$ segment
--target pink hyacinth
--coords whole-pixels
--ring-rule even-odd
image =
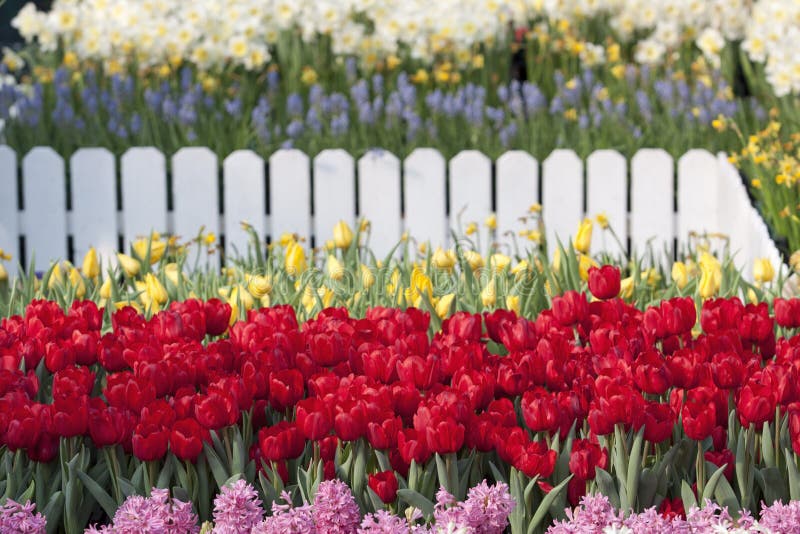
[[[347,484],[339,480],[323,481],[319,486],[315,498],[313,510],[314,521],[318,532],[328,534],[356,534],[358,526],[361,522],[361,515],[357,504]]]
[[[262,521],[263,513],[262,504],[255,489],[244,480],[240,479],[230,485],[223,487],[214,501],[214,523],[213,534],[238,534],[242,532],[248,532]]]
[[[4,534],[45,534],[46,520],[42,514],[35,512],[36,505],[27,500],[25,504],[21,504],[9,499],[0,509],[0,531]]]

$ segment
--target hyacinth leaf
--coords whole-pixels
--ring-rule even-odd
[[[527,532],[532,534],[536,530],[545,518],[550,509],[552,504],[556,502],[556,500],[564,491],[568,483],[574,476],[570,475],[546,494],[537,508],[529,525]]]
[[[86,488],[108,516],[113,517],[117,509],[117,504],[105,490],[93,479],[87,474],[81,471],[77,471],[76,473]]]
[[[768,506],[779,500],[783,501],[787,501],[788,492],[786,486],[785,481],[781,474],[781,471],[776,467],[769,467],[754,471],[756,475],[756,480],[762,490],[763,496],[763,500]]]
[[[636,434],[631,448],[629,461],[627,466],[626,491],[629,498],[631,507],[635,509],[637,504],[641,465],[641,461],[644,444],[644,425]]]
[[[693,507],[698,507],[697,499],[694,492],[685,479],[681,484],[681,498],[683,502],[684,508],[687,510]]]
[[[47,534],[56,534],[61,523],[60,519],[64,511],[65,499],[62,491],[58,490],[52,494],[46,505],[42,511],[43,514],[48,520],[46,528],[47,530]]]
[[[797,467],[794,454],[790,448],[784,448],[784,454],[786,459],[789,487],[789,492],[791,500],[796,500],[800,499],[800,471]]]
[[[613,479],[611,475],[605,470],[599,467],[595,467],[596,476],[595,481],[597,487],[602,494],[608,497],[610,502],[616,509],[620,509],[620,497]]]
[[[709,462],[706,462],[706,472],[713,472],[706,483],[702,495],[702,502],[711,499],[715,491],[720,478],[724,475],[726,464],[718,468],[713,464]]]
[[[398,489],[398,496],[406,503],[422,511],[425,517],[433,517],[434,507],[433,502],[420,493],[410,489]]]
[[[761,435],[762,441],[761,452],[764,462],[767,467],[776,467],[776,463],[775,450],[773,444],[772,434],[769,422],[765,422],[763,426],[763,431]]]

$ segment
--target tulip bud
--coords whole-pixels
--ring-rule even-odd
[[[96,249],[94,247],[90,247],[83,259],[82,268],[82,272],[85,277],[93,279],[100,275],[100,267],[98,261]]]
[[[774,278],[775,274],[773,266],[768,258],[759,258],[754,261],[753,271],[754,281],[761,283],[768,283]]]
[[[85,296],[86,292],[86,287],[83,279],[77,269],[73,267],[70,271],[69,276],[70,283],[76,290],[75,294],[77,298],[81,299]]]
[[[297,236],[294,234],[285,232],[281,234],[281,235],[278,241],[279,245],[283,247],[287,247],[291,244],[297,242]]]
[[[285,267],[288,273],[291,275],[297,276],[306,270],[306,259],[305,252],[301,245],[296,242],[292,242],[286,246]]]
[[[162,241],[157,233],[154,233],[150,239],[139,239],[132,243],[132,248],[136,256],[144,261],[147,256],[148,248],[149,246],[150,256],[150,263],[153,264],[157,263],[163,256],[166,250],[166,242]]]
[[[99,293],[101,298],[106,299],[111,298],[111,282],[112,284],[111,278],[106,278],[101,285]]]
[[[520,315],[520,297],[517,295],[507,295],[506,298],[506,308]]]
[[[679,289],[683,289],[688,283],[688,270],[686,265],[682,262],[678,261],[673,264],[671,274],[672,279]]]
[[[505,254],[496,253],[491,255],[489,259],[490,266],[498,273],[503,271],[511,262],[511,258]]]
[[[561,261],[561,248],[559,247],[554,250],[553,259],[551,263],[551,264],[553,271],[560,271]]]
[[[369,289],[373,285],[375,281],[375,277],[371,270],[365,265],[362,263],[360,267],[361,273],[362,284],[365,289]]]
[[[444,251],[441,247],[437,247],[431,258],[431,262],[436,268],[449,271],[455,266],[457,259],[454,251],[450,250]]]
[[[328,276],[333,280],[337,281],[341,280],[344,276],[344,268],[341,262],[333,255],[329,255],[327,259],[326,266],[326,271]]]
[[[495,305],[497,296],[496,291],[496,285],[495,280],[496,279],[492,278],[485,288],[480,293],[482,303],[486,307],[490,307]]]
[[[159,304],[164,304],[168,299],[167,291],[157,277],[151,273],[147,273],[145,277],[146,293],[151,300]]]
[[[353,239],[353,233],[348,224],[345,221],[341,220],[336,223],[333,229],[333,239],[336,247],[342,249],[346,249],[350,247]]]
[[[699,293],[702,298],[706,299],[711,297],[717,292],[717,285],[715,273],[714,269],[709,269],[703,268],[701,278],[699,285]]]
[[[173,285],[178,286],[179,284],[179,272],[177,263],[170,263],[165,265],[163,269],[165,276]]]
[[[482,257],[478,252],[471,250],[465,250],[463,253],[464,257],[473,271],[476,271],[484,266],[484,261]]]
[[[590,268],[588,274],[588,283],[590,291],[596,298],[604,300],[614,298],[619,294],[621,285],[619,269],[610,265],[605,265],[600,268]]]
[[[585,254],[580,254],[579,259],[579,275],[582,281],[587,281],[589,277],[589,272],[590,268],[594,267],[598,267],[598,264],[587,255]]]
[[[450,293],[440,297],[435,307],[435,311],[438,316],[443,319],[449,315],[452,304],[455,298],[455,293]]]
[[[248,290],[251,294],[251,295],[257,299],[261,299],[272,291],[272,283],[270,278],[261,275],[257,275],[250,278],[248,285]]]
[[[620,291],[619,295],[621,298],[630,299],[633,295],[634,285],[634,281],[632,276],[630,276],[621,280],[620,285]]]
[[[132,278],[136,276],[139,273],[141,265],[137,260],[132,257],[122,253],[117,253],[118,261],[124,272],[127,277]]]
[[[593,224],[590,219],[584,219],[580,225],[573,241],[573,246],[577,252],[588,253],[591,243]]]
[[[51,290],[58,284],[63,284],[64,279],[60,264],[56,263],[53,267],[51,271],[47,286]]]

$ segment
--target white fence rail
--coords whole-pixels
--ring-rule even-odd
[[[729,236],[739,264],[749,275],[754,257],[770,257],[777,266],[781,259],[759,214],[753,209],[737,172],[724,157],[693,149],[676,161],[660,149],[642,149],[629,161],[613,150],[598,150],[583,161],[571,150],[557,150],[541,163],[523,151],[509,151],[494,161],[476,150],[462,151],[448,162],[434,149],[417,149],[402,161],[387,151],[374,150],[356,160],[344,150],[325,150],[312,159],[299,150],[279,150],[266,161],[249,150],[234,151],[221,164],[208,148],[186,147],[169,159],[153,147],[130,148],[118,160],[106,149],[90,148],[78,150],[66,163],[52,148],[38,147],[20,156],[7,146],[0,146],[0,245],[18,260],[29,261],[33,252],[39,267],[71,253],[78,260],[93,245],[107,259],[122,244],[155,230],[192,238],[201,226],[224,238],[226,252],[246,250],[249,241],[239,222],[248,221],[262,237],[275,236],[291,231],[316,240],[318,244],[329,238],[333,225],[341,218],[352,225],[361,217],[371,220],[371,245],[379,256],[390,250],[406,230],[418,240],[447,246],[451,229],[461,230],[470,221],[482,222],[491,212],[497,212],[498,240],[505,247],[524,225],[520,220],[531,204],[540,201],[550,250],[556,245],[556,236],[565,243],[583,217],[605,212],[624,245],[641,254],[649,244],[657,251],[674,250],[675,244],[686,242],[690,232],[718,232]],[[616,244],[596,232],[593,249],[615,251]],[[19,257],[23,237],[26,258]],[[487,244],[484,225],[480,243]]]

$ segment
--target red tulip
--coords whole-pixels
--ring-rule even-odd
[[[309,398],[298,401],[296,408],[296,418],[297,424],[306,439],[313,440],[320,440],[329,434],[333,427],[333,418],[328,404],[317,398]]]
[[[588,439],[576,439],[573,443],[572,449],[570,453],[569,466],[570,472],[574,474],[577,479],[583,481],[594,479],[596,474],[596,468],[606,469],[608,466],[608,452],[605,448],[601,448],[599,444]]]
[[[553,297],[552,302],[552,310],[554,318],[563,326],[572,326],[584,320],[588,313],[588,303],[584,294],[571,290],[558,297]]]
[[[423,436],[419,436],[417,432],[413,429],[403,429],[398,435],[398,449],[402,458],[407,464],[411,464],[412,460],[421,465],[425,463],[430,457],[431,453]]]
[[[214,298],[207,301],[203,304],[203,310],[205,318],[206,334],[210,336],[218,336],[226,331],[230,322],[230,318],[232,309],[230,305]]]
[[[693,400],[690,394],[683,407],[682,412],[683,427],[687,436],[692,439],[699,441],[703,440],[710,435],[716,424],[716,405],[700,399]]]
[[[169,443],[171,452],[179,459],[194,462],[203,450],[203,443],[209,433],[194,419],[190,418],[186,418],[177,421],[173,424],[170,432]]]
[[[775,319],[779,326],[786,328],[795,328],[800,327],[800,299],[796,298],[789,299],[775,298],[773,302]]]
[[[548,448],[545,443],[539,441],[535,441],[528,444],[513,461],[513,466],[530,478],[538,476],[542,478],[547,478],[553,473],[557,456],[556,451]]]
[[[736,408],[740,424],[747,429],[752,424],[757,430],[761,428],[765,422],[769,421],[774,417],[777,400],[776,395],[776,390],[768,385],[759,383],[760,382],[752,376],[748,381],[739,391],[736,402]]]
[[[305,446],[305,441],[295,423],[291,423],[282,421],[271,427],[262,428],[259,432],[258,437],[260,450],[263,456],[267,461],[276,462],[297,458],[303,453]]]
[[[399,485],[394,471],[390,470],[368,475],[368,486],[377,494],[381,501],[387,504],[392,503],[396,500]]]
[[[160,459],[166,454],[169,440],[169,430],[162,426],[150,423],[140,423],[135,427],[132,438],[133,453],[140,461],[150,461]]]
[[[683,503],[681,497],[677,497],[673,499],[665,498],[659,506],[658,511],[661,515],[670,520],[678,518],[685,519],[686,515]]]
[[[86,433],[88,429],[88,396],[82,396],[56,399],[53,405],[51,413],[52,417],[52,433],[59,437],[72,437],[82,435]]]
[[[230,393],[220,389],[217,388],[209,390],[208,394],[202,395],[197,395],[194,406],[194,415],[197,421],[206,428],[210,430],[217,430],[236,423],[239,416],[239,410],[236,401]]]
[[[616,297],[620,291],[620,270],[610,265],[604,265],[599,268],[595,267],[591,267],[588,272],[588,285],[591,292],[596,298],[604,300]]]
[[[524,420],[529,429],[534,432],[546,431],[551,433],[558,429],[560,420],[559,416],[560,412],[558,402],[555,396],[547,391],[543,388],[535,388],[524,393],[521,402],[521,409]]]

